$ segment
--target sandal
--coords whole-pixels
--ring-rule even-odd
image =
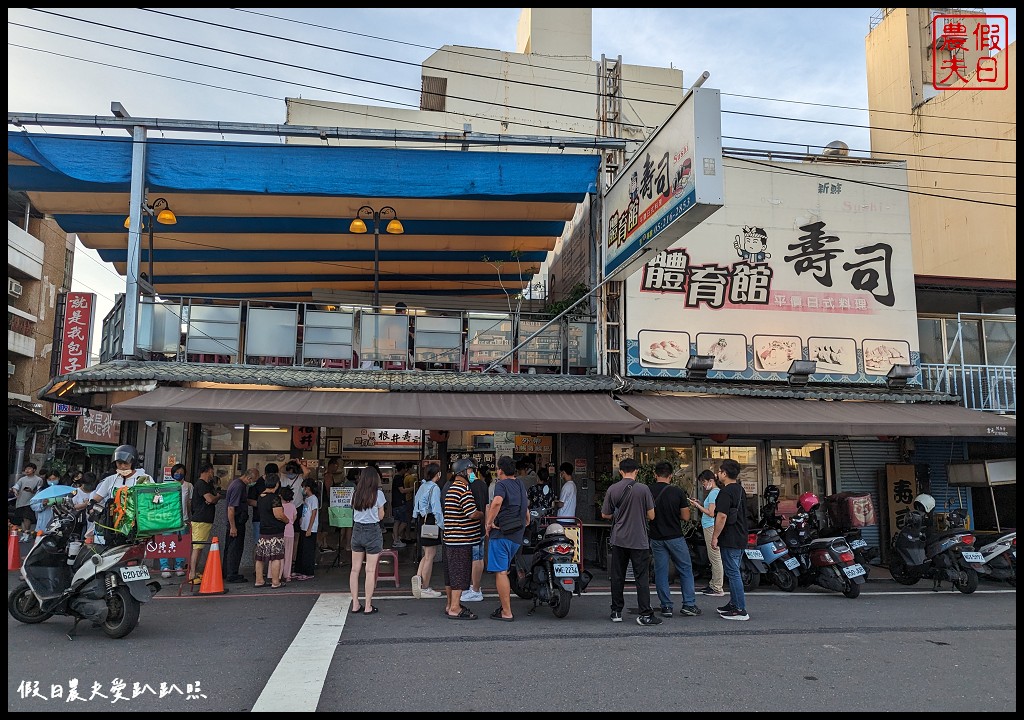
[[[475,620],[479,618],[471,611],[463,607],[457,615],[453,615],[446,613],[446,617],[449,619],[458,619]]]
[[[280,589],[284,587],[285,587],[285,583],[281,583],[277,585],[270,585],[271,590],[272,589]]]
[[[266,586],[266,582],[262,582],[264,583],[256,583],[255,582],[254,587],[259,588],[264,587]]]
[[[369,615],[375,614],[379,612],[379,610],[376,606],[372,606],[370,610],[366,611],[362,614]]]
[[[507,618],[502,615],[502,608],[497,608],[489,615],[490,619],[498,620],[506,622],[513,622],[515,618],[511,617]]]
[[[351,608],[350,606],[349,613],[350,614],[360,614],[364,611],[362,607],[356,608]]]

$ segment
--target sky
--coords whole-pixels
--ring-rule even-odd
[[[8,110],[14,112],[110,116],[110,102],[119,101],[132,116],[277,124],[285,121],[285,97],[407,108],[419,107],[420,64],[442,45],[453,45],[514,51],[520,8],[274,9],[8,8]],[[705,70],[711,74],[704,86],[721,90],[723,146],[796,150],[819,149],[833,140],[844,140],[855,154],[865,154],[869,146],[864,42],[877,9],[594,8],[592,58],[621,56],[624,64],[680,68],[687,86]],[[112,306],[115,292],[123,292],[124,280],[112,267],[78,244],[72,289],[97,293],[97,326]],[[1009,42],[1015,41],[1016,11],[1012,8],[985,8],[985,13],[1009,16]],[[48,128],[47,132],[81,132],[76,129]]]

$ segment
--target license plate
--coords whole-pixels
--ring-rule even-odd
[[[761,551],[756,549],[745,549],[746,557],[753,560],[764,560],[763,555]]]
[[[784,564],[789,570],[796,569],[799,565],[799,561],[795,558],[791,557],[784,560]]]
[[[867,546],[867,542],[862,539],[857,540],[853,540],[850,544],[851,549],[857,549],[862,548]]]
[[[865,569],[859,564],[854,564],[852,565],[843,567],[843,571],[847,577],[852,578],[860,576],[865,574]]]
[[[961,553],[964,560],[969,563],[977,563],[982,564],[984,563],[984,559],[981,553],[979,552],[966,551]]]
[[[558,563],[553,566],[555,577],[577,577],[579,574],[578,564],[574,563]]]
[[[150,574],[148,566],[142,565],[132,566],[122,567],[119,569],[122,580],[128,582],[150,579]]]

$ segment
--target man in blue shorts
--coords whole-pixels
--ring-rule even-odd
[[[487,508],[485,529],[488,539],[487,571],[495,573],[495,584],[501,605],[490,614],[491,619],[512,622],[514,618],[511,608],[511,589],[508,573],[516,554],[522,545],[526,530],[529,524],[529,512],[526,488],[521,478],[517,477],[515,464],[509,456],[501,456],[497,462],[497,480],[493,499]]]

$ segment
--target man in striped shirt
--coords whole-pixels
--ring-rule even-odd
[[[443,497],[444,535],[444,572],[446,591],[448,599],[446,614],[449,619],[464,619],[475,620],[478,616],[461,604],[462,592],[470,587],[472,571],[472,547],[482,542],[482,527],[480,520],[483,514],[476,504],[469,482],[476,479],[476,466],[471,458],[462,458],[453,464],[454,477]]]

